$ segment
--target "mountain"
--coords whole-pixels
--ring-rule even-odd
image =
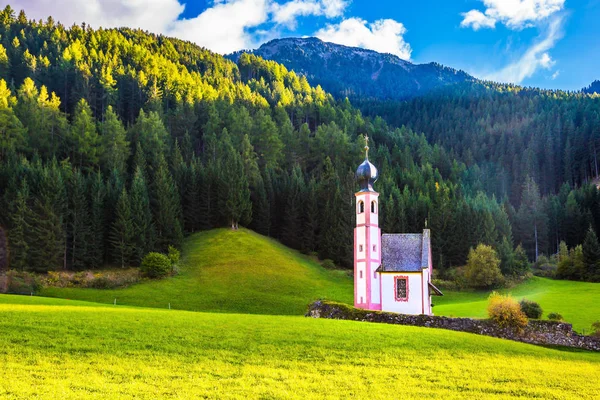
[[[595,80],[587,87],[582,89],[582,92],[586,93],[591,94],[597,93],[600,94],[600,80]]]
[[[245,52],[254,54],[268,60],[272,60],[282,64],[299,74],[305,75],[312,85],[320,85],[336,97],[392,99],[405,99],[425,94],[441,87],[460,83],[477,81],[473,77],[462,71],[446,67],[436,63],[422,64],[414,64],[391,54],[385,54],[361,48],[351,47],[325,42],[317,38],[292,38],[276,39],[264,44],[256,50],[235,52],[227,57],[235,61]]]

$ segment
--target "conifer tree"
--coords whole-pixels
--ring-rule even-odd
[[[282,242],[295,249],[301,248],[302,244],[302,223],[301,214],[304,209],[303,195],[304,191],[304,179],[300,168],[297,164],[293,169],[289,181],[286,196],[286,205],[284,213],[284,220],[282,230]]]
[[[30,267],[30,253],[29,253],[32,230],[30,223],[32,220],[32,212],[28,204],[30,197],[29,189],[26,180],[23,180],[20,188],[18,192],[11,211],[11,228],[9,232],[10,268],[21,271],[26,270]]]
[[[92,178],[90,190],[91,203],[90,216],[90,234],[88,250],[89,252],[89,263],[91,268],[100,268],[103,264],[104,260],[106,223],[106,215],[105,208],[106,190],[101,173],[97,172]]]
[[[246,225],[251,222],[252,214],[252,204],[250,198],[250,191],[248,181],[245,174],[243,161],[239,153],[230,145],[226,145],[222,175],[221,177],[224,190],[223,196],[224,204],[224,215],[228,223],[232,229],[238,229],[238,224]]]
[[[270,235],[271,219],[271,207],[269,203],[263,177],[259,175],[255,189],[251,194],[252,202],[252,221],[251,228],[260,234],[268,236]]]
[[[87,186],[84,178],[80,171],[76,171],[71,178],[69,194],[70,196],[69,213],[70,247],[70,264],[73,269],[77,270],[81,270],[89,267],[90,261],[89,244],[90,246],[90,216],[88,207],[87,190]]]
[[[181,206],[178,191],[163,155],[158,156],[158,163],[154,178],[152,196],[152,204],[154,212],[154,219],[156,231],[156,247],[162,251],[166,251],[169,245],[179,246],[183,236],[180,218],[181,218]]]
[[[71,127],[71,131],[69,137],[69,153],[75,165],[81,167],[92,167],[97,165],[99,160],[99,138],[97,133],[96,126],[91,109],[85,100],[81,99],[78,103],[76,108]]]
[[[317,199],[317,184],[314,176],[308,183],[305,188],[304,201],[305,206],[303,213],[303,233],[302,237],[303,243],[303,250],[308,253],[316,251],[317,247],[317,242],[319,223],[319,209]]]
[[[139,265],[146,254],[154,248],[155,234],[147,186],[142,170],[139,166],[135,172],[131,187],[131,227],[132,261],[135,265]]]
[[[123,188],[116,207],[115,214],[115,219],[112,225],[110,235],[110,241],[112,246],[113,256],[113,260],[119,264],[123,268],[131,263],[134,248],[132,244],[133,238],[133,228],[131,218],[131,209],[129,196],[125,188]]]
[[[102,153],[100,158],[101,164],[104,170],[109,172],[115,169],[119,171],[125,171],[127,160],[129,156],[129,144],[126,139],[126,132],[122,124],[117,115],[113,110],[112,106],[109,105],[104,116],[104,121],[100,123],[99,129],[101,134]]]
[[[586,234],[585,240],[583,244],[583,258],[586,268],[585,274],[584,278],[591,281],[597,281],[600,277],[600,243],[598,242],[598,238],[592,227],[590,226]]]

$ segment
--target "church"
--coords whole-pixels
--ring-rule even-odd
[[[418,315],[433,315],[431,295],[444,295],[431,283],[432,271],[432,258],[430,233],[429,229],[424,229],[422,233],[400,234],[382,234],[379,225],[379,194],[372,188],[378,177],[378,171],[368,159],[368,137],[365,148],[365,159],[356,172],[356,179],[360,187],[356,195],[356,226],[354,230],[354,307],[364,309]]]

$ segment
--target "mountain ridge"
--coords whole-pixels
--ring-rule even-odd
[[[380,53],[373,50],[347,46],[326,42],[314,37],[292,38],[274,39],[253,50],[243,50],[225,56],[236,62],[243,53],[250,53],[282,64],[299,74],[306,76],[312,85],[320,85],[327,91],[337,97],[362,98],[371,98],[401,100],[422,95],[449,85],[479,81],[463,71],[444,66],[435,62],[424,64],[415,64],[389,53]]]

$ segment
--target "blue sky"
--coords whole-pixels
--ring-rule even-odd
[[[84,21],[94,26],[125,26],[138,27],[192,41],[218,52],[225,53],[244,48],[253,48],[270,39],[293,36],[317,36],[325,40],[392,53],[416,63],[436,62],[466,71],[477,77],[538,87],[577,90],[600,78],[600,0],[281,0],[99,0],[93,1],[67,0],[14,0],[9,2],[16,9],[25,9],[29,17],[44,18],[51,14],[65,24]]]

